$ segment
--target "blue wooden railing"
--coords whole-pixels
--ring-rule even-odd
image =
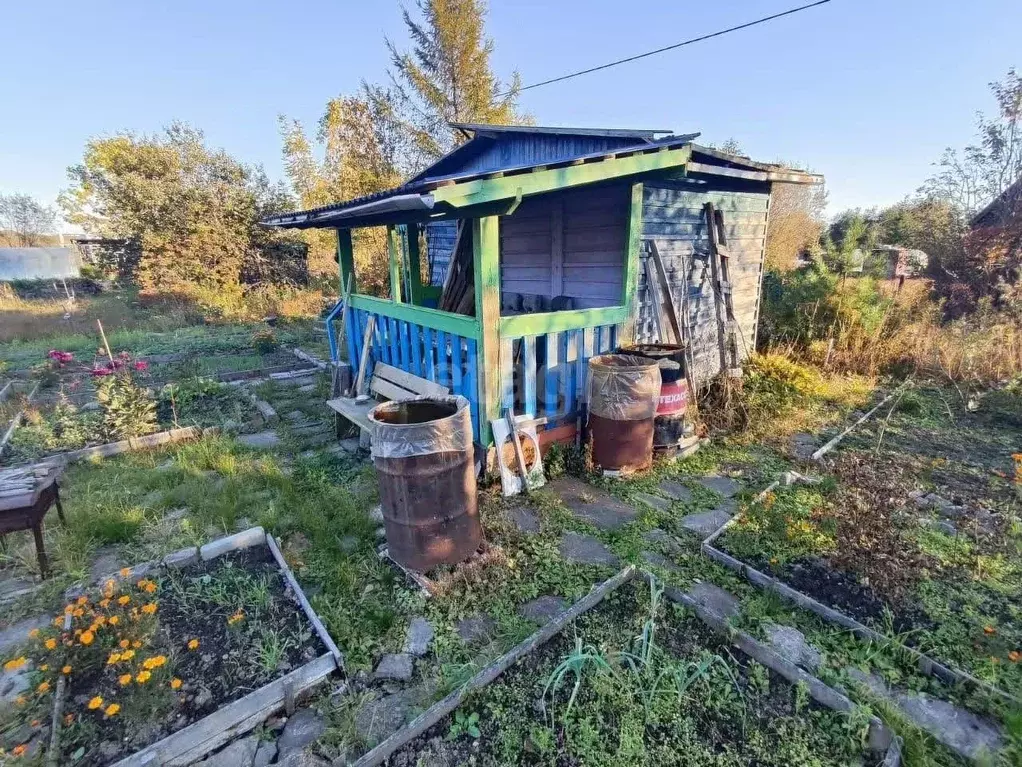
[[[501,339],[502,382],[502,409],[511,408],[516,415],[543,416],[553,419],[574,413],[584,399],[588,361],[593,356],[611,351],[617,346],[617,325],[602,325],[594,327],[518,337],[505,337]]]
[[[367,364],[366,378],[372,375],[372,363],[382,362],[449,388],[452,393],[464,396],[470,402],[473,425],[474,439],[479,440],[478,375],[477,340],[451,333],[361,309],[351,308],[345,315],[348,355],[353,371],[359,368],[362,342],[370,315],[375,314],[375,326],[370,345],[370,358]]]

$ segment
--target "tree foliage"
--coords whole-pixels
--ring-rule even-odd
[[[12,193],[8,195],[0,194],[0,237],[11,245],[18,247],[30,247],[44,245],[47,240],[46,235],[53,232],[57,212],[51,206],[45,206],[27,194]]]
[[[490,58],[494,48],[493,41],[485,36],[486,5],[482,0],[417,0],[416,7],[422,19],[415,18],[406,8],[402,15],[414,48],[410,52],[402,51],[390,39],[386,41],[391,56],[393,68],[390,74],[394,87],[395,104],[417,154],[416,164],[430,163],[450,150],[461,140],[458,133],[449,127],[449,122],[471,122],[501,124],[517,124],[528,120],[517,112],[516,102],[521,86],[519,75],[514,73],[509,84],[502,83],[492,72]]]
[[[816,246],[825,228],[824,213],[827,201],[827,191],[823,185],[775,183],[771,191],[769,222],[767,234],[765,259],[767,268],[778,270],[787,270],[795,267],[799,256]]]
[[[68,222],[82,226],[90,234],[131,239],[140,243],[141,253],[136,277],[142,288],[153,292],[238,292],[242,266],[249,255],[270,246],[282,236],[258,226],[260,216],[292,205],[283,187],[271,185],[262,170],[242,164],[222,150],[208,148],[200,131],[176,122],[159,135],[142,135],[129,133],[89,141],[82,163],[68,169],[72,185],[60,197]]]

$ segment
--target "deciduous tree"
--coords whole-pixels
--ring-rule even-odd
[[[49,206],[45,206],[27,194],[0,194],[0,237],[14,246],[23,247],[38,246],[44,244],[47,234],[53,233],[56,216],[55,210]]]

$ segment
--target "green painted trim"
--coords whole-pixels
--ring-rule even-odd
[[[525,196],[573,186],[684,166],[691,156],[691,148],[686,146],[678,148],[603,160],[590,163],[454,184],[433,190],[432,195],[436,203],[446,203],[458,208],[504,199],[515,198],[520,193]]]
[[[523,314],[500,318],[500,338],[516,338],[529,335],[540,335],[548,333],[622,323],[627,316],[627,306],[612,307],[553,312]]]
[[[421,264],[419,236],[419,228],[417,224],[408,224],[405,228],[405,239],[407,243],[407,263],[409,285],[410,301],[413,305],[421,306],[423,302]]]
[[[402,251],[401,235],[394,225],[387,225],[387,238],[389,262],[389,270],[391,294],[394,303],[402,303],[402,271],[401,267]]]
[[[349,274],[351,276],[351,289],[353,293],[357,290],[351,230],[347,229],[337,229],[337,259],[339,268],[340,286],[339,294],[343,295]]]
[[[396,303],[389,300],[363,295],[352,295],[349,303],[354,308],[405,321],[468,338],[479,339],[478,324],[474,318],[428,308]]]
[[[634,332],[637,310],[637,294],[639,265],[642,243],[643,219],[643,183],[637,182],[632,184],[626,247],[626,258],[622,302],[626,309],[618,339],[620,345],[634,342]]]
[[[501,364],[511,364],[510,360],[501,361],[499,332],[500,318],[499,220],[497,216],[472,219],[472,234],[475,300],[475,314],[479,321],[478,378],[479,427],[480,441],[483,446],[488,446],[492,440],[490,421],[500,417],[501,395]]]
[[[443,287],[430,285],[423,285],[420,290],[420,294],[423,300],[433,299],[438,300],[441,296]]]

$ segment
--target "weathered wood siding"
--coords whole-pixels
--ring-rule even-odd
[[[457,221],[453,220],[428,222],[425,227],[426,232],[425,236],[427,249],[428,261],[430,268],[430,278],[429,283],[435,286],[442,286],[444,282],[457,234]]]
[[[688,290],[688,322],[693,349],[695,379],[703,381],[720,372],[720,362],[714,296],[708,252],[709,246],[703,207],[706,202],[712,202],[723,213],[731,258],[730,263],[735,314],[739,324],[738,349],[743,358],[755,349],[755,344],[769,203],[768,185],[747,185],[739,191],[705,191],[688,182],[646,182],[644,187],[643,239],[655,241],[667,269],[678,314],[682,318],[681,291]],[[656,273],[645,251],[641,258],[636,336],[638,342],[655,342],[657,338],[647,280]]]
[[[526,199],[511,216],[502,217],[500,228],[501,289],[503,293],[518,293],[551,297],[568,296],[574,298],[576,308],[604,307],[621,304],[627,234],[628,188],[622,184],[578,190]]]

